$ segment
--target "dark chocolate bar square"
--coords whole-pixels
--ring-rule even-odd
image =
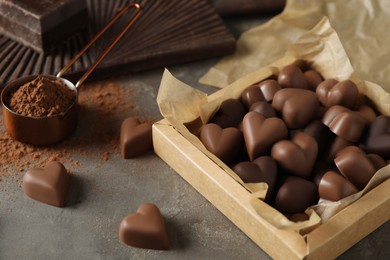
[[[0,33],[33,49],[40,52],[46,52],[50,50],[61,43],[69,37],[87,26],[88,22],[88,14],[86,0],[0,0]]]

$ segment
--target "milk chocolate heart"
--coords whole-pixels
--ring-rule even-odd
[[[271,156],[285,169],[297,176],[305,178],[309,177],[313,168],[317,156],[318,150],[318,146],[316,141],[309,135],[303,132],[297,132],[291,140],[283,140],[278,142],[273,145],[271,152]]]
[[[335,161],[336,166],[345,177],[360,190],[364,189],[364,188],[378,169],[377,170],[378,164],[376,163],[374,164],[364,151],[359,148],[355,146],[348,146],[340,151],[336,156]]]
[[[337,201],[356,193],[359,191],[354,185],[341,175],[339,173],[331,171],[327,171],[323,176],[319,184],[319,194],[320,198],[332,201]]]
[[[232,127],[237,127],[238,125],[242,120],[246,112],[246,111],[243,105],[240,101],[233,99],[229,99],[222,102],[220,107],[216,114],[211,118],[210,123],[214,123],[217,124],[223,128]]]
[[[257,86],[251,86],[246,89],[243,92],[241,96],[241,100],[244,105],[247,109],[253,104],[259,101],[265,101],[265,99],[259,87]]]
[[[370,127],[369,127],[367,132],[366,132],[362,142],[360,145],[361,148],[368,153],[374,153],[379,155],[388,160],[390,159],[390,117],[382,115],[377,117]]]
[[[316,94],[309,90],[289,88],[280,90],[276,93],[272,102],[272,105],[275,110],[281,113],[284,121],[289,128],[301,128],[308,124],[312,120],[314,119],[319,109],[319,103]]]
[[[303,73],[303,74],[307,81],[310,89],[314,91],[316,91],[317,86],[323,81],[323,79],[322,77],[317,71],[313,70],[308,70]]]
[[[42,169],[37,168],[28,170],[25,174],[23,178],[23,182],[22,187],[26,195],[33,199],[41,202],[47,204],[58,207],[63,207],[65,203],[66,196],[67,196],[70,184],[70,176],[63,165],[58,162],[50,162]]]
[[[126,159],[133,158],[149,151],[153,150],[152,131],[152,123],[140,123],[139,119],[133,118],[127,118],[122,122],[120,135],[121,153],[123,158]]]
[[[241,162],[235,165],[232,169],[245,183],[253,183],[264,182],[268,184],[268,189],[265,201],[270,201],[276,184],[277,178],[277,166],[275,161],[269,156],[263,156],[257,158],[252,162]]]
[[[124,243],[131,246],[140,248],[160,250],[169,250],[170,245],[163,218],[160,211],[156,205],[148,203],[140,206],[135,214],[132,214],[125,217],[120,224],[119,233],[120,240]]]
[[[332,132],[341,137],[351,142],[355,142],[359,141],[361,137],[367,122],[360,114],[350,110],[347,108],[337,105],[336,105],[329,108],[323,117],[322,122],[329,127]]]
[[[292,88],[309,89],[309,85],[303,73],[299,67],[295,65],[288,65],[281,70],[278,76],[278,81],[279,85],[283,88]]]
[[[289,176],[283,180],[281,185],[278,191],[275,198],[275,208],[281,212],[284,213],[292,214],[304,212],[307,208],[318,203],[318,191],[317,186],[313,183],[307,180],[297,177],[293,176]]]
[[[261,82],[260,82],[258,86],[261,91],[263,96],[266,99],[264,100],[268,102],[272,101],[275,94],[275,93],[281,89],[281,86],[275,80],[271,79],[267,80],[265,80]]]
[[[349,108],[353,109],[356,105],[358,100],[359,94],[358,88],[357,88],[356,84],[349,80],[346,80],[339,82],[333,79],[328,79],[319,84],[316,89],[316,93],[320,102],[326,107],[330,107],[336,105],[340,105]]]
[[[338,136],[335,136],[330,142],[329,140],[328,146],[326,151],[321,159],[327,162],[333,162],[338,152],[346,147],[355,145],[354,144],[354,143],[344,139]]]
[[[267,118],[274,117],[278,116],[277,115],[276,112],[269,103],[268,103],[264,101],[260,101],[251,105],[249,110],[252,111],[256,112],[262,115]]]
[[[201,128],[200,137],[201,142],[203,143],[207,150],[211,152],[221,160],[227,164],[231,162],[241,153],[243,146],[243,139],[241,131],[239,129],[231,127],[223,129],[217,124],[209,123],[211,124],[207,124]]]
[[[258,113],[251,111],[244,116],[243,123],[243,132],[246,146],[250,160],[252,161],[256,158],[267,153],[274,143],[287,137],[288,133],[287,127],[281,119],[277,118],[266,118]]]
[[[317,120],[314,120],[305,127],[304,130],[305,133],[311,136],[316,140],[318,147],[318,158],[322,158],[324,154],[327,150],[330,142],[334,139],[334,134],[330,131],[328,127],[324,125],[321,121]],[[332,160],[333,162],[333,157]]]

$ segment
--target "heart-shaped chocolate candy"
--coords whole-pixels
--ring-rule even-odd
[[[235,165],[232,169],[245,183],[255,183],[264,182],[268,184],[268,189],[265,201],[270,201],[272,194],[273,194],[277,179],[277,166],[275,161],[269,156],[264,156],[256,158],[253,162],[241,162]]]
[[[356,193],[359,191],[354,185],[341,175],[339,173],[332,171],[327,171],[323,176],[319,184],[319,192],[320,198],[332,201],[337,201]]]
[[[125,159],[133,158],[149,151],[153,150],[152,131],[152,123],[140,123],[138,119],[134,118],[127,118],[122,122],[121,129],[120,137],[121,151],[122,157]]]
[[[274,143],[287,137],[288,133],[287,127],[284,122],[280,119],[275,117],[273,118],[266,118],[260,114],[256,112],[251,111],[246,114],[243,120],[243,131],[245,142],[249,157],[251,161],[260,156],[265,154],[272,146]]]
[[[120,225],[119,232],[119,236],[121,241],[126,244],[135,247],[148,249],[163,250],[169,250],[170,245],[166,229],[163,218],[160,211],[156,205],[150,203],[142,204],[138,209],[136,213],[126,216],[122,221]]]
[[[374,153],[379,155],[388,160],[390,159],[390,117],[382,115],[378,116],[369,128],[365,135],[361,144],[360,145],[361,148],[368,153]]]
[[[223,128],[232,127],[237,127],[238,125],[242,120],[246,112],[246,111],[243,105],[239,100],[232,99],[228,99],[222,102],[220,107],[216,113],[211,119],[209,123],[213,123],[217,124]]]
[[[272,105],[275,110],[281,113],[284,121],[289,128],[302,128],[314,119],[319,109],[319,103],[317,97],[315,93],[309,90],[301,89],[288,88],[280,90],[276,93],[272,102]]]
[[[307,208],[318,203],[318,191],[317,187],[314,183],[304,179],[298,177],[292,176],[288,176],[283,180],[281,185],[276,195],[275,200],[275,208],[281,212],[284,213],[292,214],[304,212]]]
[[[290,172],[295,175],[301,177],[306,178],[310,177],[310,175],[317,157],[318,149],[317,143],[314,138],[307,134],[303,132],[297,132],[291,140],[283,140],[278,142],[274,144],[271,151],[271,155],[282,167]]]
[[[361,137],[367,122],[358,112],[352,111],[347,108],[338,105],[334,105],[328,109],[323,117],[322,122],[329,127],[332,132],[346,140],[353,142],[359,141]]]
[[[253,104],[260,101],[265,101],[265,99],[259,87],[255,85],[256,86],[251,86],[247,88],[242,92],[241,99],[242,102],[247,109]]]
[[[364,188],[378,169],[376,167],[380,166],[376,161],[373,163],[363,150],[355,146],[348,146],[337,153],[335,160],[334,160],[337,167],[344,176],[355,186],[360,190],[364,189]],[[382,164],[385,164],[384,160]]]
[[[210,123],[203,126],[200,133],[200,139],[204,146],[211,152],[221,160],[227,164],[231,162],[241,153],[243,146],[243,139],[241,131],[239,129],[231,127],[223,129],[217,124]]]
[[[313,70],[308,70],[303,73],[303,74],[307,81],[310,89],[314,91],[316,91],[317,86],[323,81],[323,79],[322,77],[317,71]]]
[[[268,79],[261,82],[260,82],[258,86],[262,93],[262,94],[267,102],[268,102],[272,101],[275,94],[275,93],[281,89],[281,87],[276,81],[272,79]]]
[[[58,207],[63,207],[65,203],[65,200],[69,190],[70,182],[70,176],[65,168],[61,163],[57,162],[50,162],[42,169],[36,168],[28,170],[25,174],[23,178],[23,182],[22,187],[26,195],[33,199],[41,202],[47,204]]]
[[[280,72],[278,76],[278,81],[279,85],[283,88],[292,88],[309,89],[309,85],[301,69],[297,66],[293,64],[291,65],[285,66]]]
[[[334,134],[330,131],[328,127],[324,125],[321,121],[317,120],[314,120],[305,127],[304,130],[305,133],[311,136],[316,140],[318,147],[318,157],[321,158],[324,154],[328,148],[329,144],[333,139],[334,138]]]
[[[330,107],[336,105],[340,105],[349,108],[353,109],[356,105],[358,100],[359,94],[358,88],[357,88],[356,84],[349,80],[346,80],[339,82],[333,79],[328,79],[319,84],[316,89],[316,93],[320,102],[326,107]]]
[[[277,115],[276,112],[269,103],[268,103],[264,101],[260,101],[251,105],[249,110],[252,111],[256,112],[262,115],[267,118],[274,117],[278,116]]]

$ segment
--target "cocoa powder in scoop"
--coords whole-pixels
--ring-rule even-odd
[[[39,75],[36,79],[23,85],[14,92],[10,100],[10,108],[15,112],[23,116],[38,117],[52,116],[64,113],[76,100],[76,93],[67,86],[60,80],[53,80]]]

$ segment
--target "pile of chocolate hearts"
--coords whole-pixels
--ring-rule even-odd
[[[199,138],[206,148],[226,164],[246,183],[264,182],[269,185],[265,201],[290,218],[302,220],[302,213],[309,207],[318,203],[319,198],[332,201],[337,201],[355,193],[364,188],[377,170],[387,165],[390,158],[390,117],[378,114],[373,108],[365,104],[357,86],[351,80],[339,81],[332,79],[325,79],[316,71],[303,62],[298,62],[282,68],[279,74],[246,88],[243,92],[240,100],[230,99],[224,101],[208,123],[201,128]]]

